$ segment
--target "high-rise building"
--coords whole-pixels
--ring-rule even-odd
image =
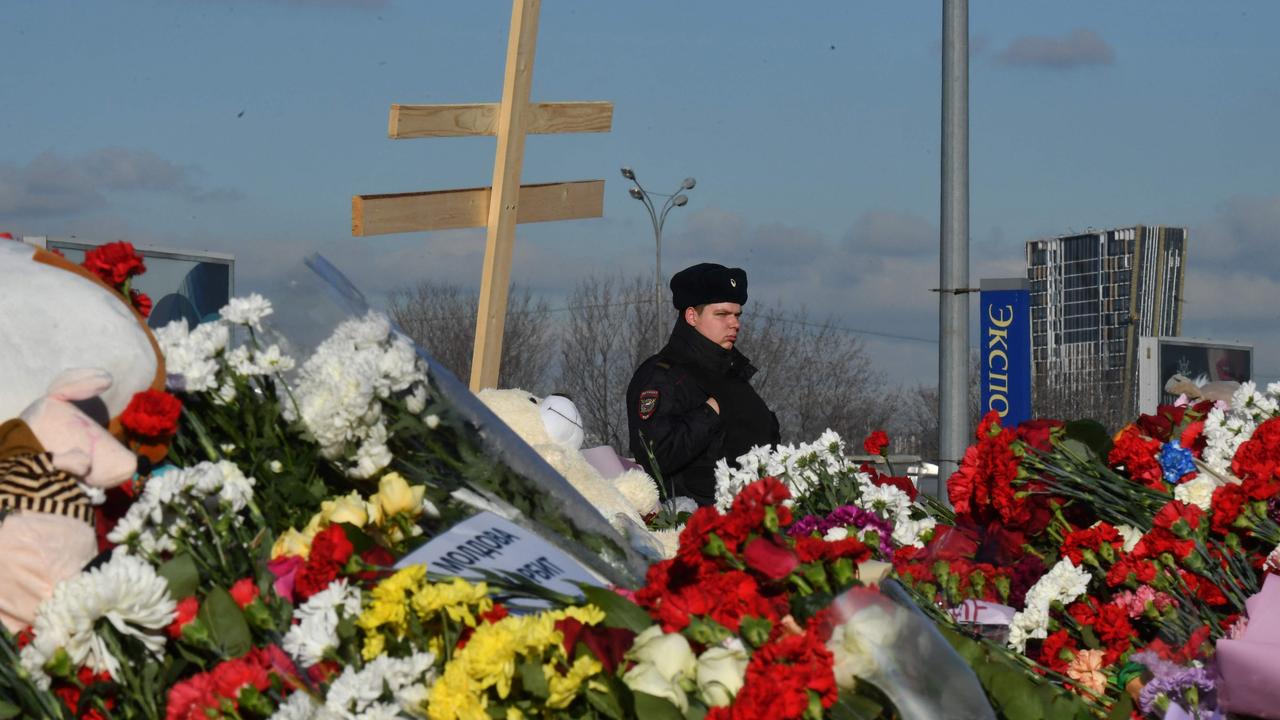
[[[1032,369],[1037,405],[1048,396],[1075,398],[1093,397],[1108,403],[1118,417],[1127,417],[1136,406],[1137,349],[1139,336],[1179,335],[1187,236],[1186,228],[1139,226],[1027,241],[1026,254],[1032,317]],[[1036,414],[1049,414],[1062,408],[1036,407]],[[1071,410],[1088,411],[1078,404]]]

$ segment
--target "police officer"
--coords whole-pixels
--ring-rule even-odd
[[[748,382],[757,369],[735,347],[739,332],[742,306],[747,301],[747,277],[743,269],[702,262],[673,275],[670,285],[678,317],[668,342],[658,354],[645,360],[635,372],[626,394],[631,452],[654,477],[660,477],[666,495],[687,496],[703,506],[715,503],[714,465],[723,457],[732,462],[755,445],[776,444],[780,441],[778,420]]]

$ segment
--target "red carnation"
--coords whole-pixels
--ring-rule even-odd
[[[318,562],[308,562],[299,569],[294,579],[294,592],[300,599],[305,600],[322,591],[337,578],[340,566],[332,563]]]
[[[1078,650],[1074,640],[1066,630],[1058,630],[1051,634],[1042,642],[1039,657],[1042,664],[1058,673],[1065,673],[1070,661]],[[1068,657],[1064,658],[1065,653]]]
[[[166,720],[206,720],[208,716],[206,709],[217,709],[218,703],[214,690],[211,674],[199,673],[172,686],[169,691],[166,709]]]
[[[150,315],[153,305],[152,301],[149,296],[142,292],[135,289],[131,289],[129,295],[131,303],[134,307],[144,318]]]
[[[254,602],[259,596],[259,590],[252,578],[243,578],[232,585],[229,592],[240,608],[243,609]]]
[[[177,602],[176,611],[176,617],[166,629],[166,633],[172,637],[177,638],[181,637],[183,628],[194,620],[199,610],[199,600],[194,596],[189,596]]]
[[[788,548],[779,545],[770,540],[758,537],[751,541],[745,548],[744,557],[747,566],[771,580],[778,580],[784,578],[792,572],[799,564],[796,554]]]
[[[871,455],[882,455],[889,443],[889,439],[884,430],[876,430],[864,439],[863,446],[866,452]]]
[[[147,390],[135,394],[121,416],[121,423],[130,434],[150,440],[164,440],[176,434],[178,427],[178,422],[182,409],[182,403],[178,398],[163,391]]]
[[[132,244],[123,240],[102,245],[87,251],[82,265],[100,278],[107,284],[113,287],[118,287],[131,277],[144,273],[146,269],[142,257],[137,254]]]
[[[1108,457],[1108,461],[1112,466],[1124,468],[1131,480],[1154,490],[1167,492],[1163,481],[1163,470],[1159,462],[1160,442],[1144,436],[1136,425],[1128,425],[1116,436],[1113,447]]]
[[[331,524],[316,535],[312,542],[308,564],[333,564],[339,566],[344,565],[351,556],[354,549],[341,525]]]
[[[1211,526],[1214,531],[1224,535],[1231,531],[1234,522],[1240,514],[1247,500],[1245,490],[1241,485],[1233,484],[1226,484],[1215,489],[1212,496],[1211,505],[1212,511]]]

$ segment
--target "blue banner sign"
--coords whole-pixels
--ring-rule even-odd
[[[998,412],[1002,427],[1012,427],[1031,418],[1031,335],[1030,302],[1027,280],[1023,278],[981,280],[980,322],[981,334],[979,341],[981,375],[980,382],[980,413]]]

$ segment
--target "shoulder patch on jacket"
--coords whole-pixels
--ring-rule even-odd
[[[640,419],[647,420],[653,415],[656,410],[660,394],[658,390],[647,390],[640,393],[638,405],[638,412]]]

